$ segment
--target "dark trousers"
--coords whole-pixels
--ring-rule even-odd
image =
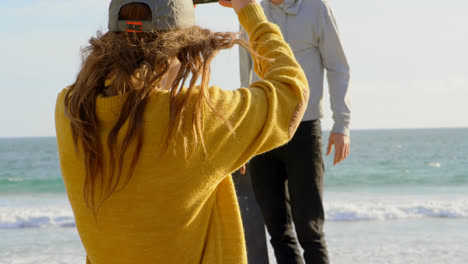
[[[256,157],[251,160],[248,167],[252,176],[252,184],[257,201],[261,209],[267,229],[271,237],[271,243],[274,249],[278,264],[306,263],[311,264],[329,263],[327,250],[323,231],[324,217],[324,211],[322,201],[324,167],[322,153],[321,128],[320,120],[302,122],[292,140],[286,145]],[[304,252],[302,259],[300,251],[298,240]],[[294,231],[295,226],[297,239]]]

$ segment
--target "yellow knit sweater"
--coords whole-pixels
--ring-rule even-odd
[[[238,14],[240,23],[248,33],[251,44],[259,54],[273,60],[261,62],[254,67],[263,80],[234,91],[225,91],[216,86],[210,87],[210,97],[216,108],[234,126],[232,132],[216,114],[207,110],[203,117],[203,135],[207,151],[205,156],[201,150],[188,160],[172,151],[158,159],[158,149],[166,131],[169,118],[169,94],[165,91],[157,91],[150,99],[144,112],[144,143],[137,166],[129,183],[120,191],[113,193],[100,209],[96,221],[91,210],[87,208],[83,196],[85,171],[81,155],[75,151],[69,122],[64,113],[64,91],[58,95],[56,110],[56,129],[61,168],[68,196],[75,216],[77,228],[88,257],[88,262],[95,264],[123,264],[146,263],[181,264],[185,263],[236,264],[247,262],[246,251],[241,219],[233,184],[230,174],[254,156],[287,143],[295,131],[305,109],[309,94],[306,77],[276,26],[268,23],[260,6],[252,3]],[[117,118],[122,100],[116,97],[97,97],[96,115],[99,121],[99,135],[104,141]],[[124,173],[129,165],[124,163]]]

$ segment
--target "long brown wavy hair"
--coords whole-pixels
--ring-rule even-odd
[[[155,90],[163,89],[161,82],[170,69],[171,59],[176,58],[180,61],[180,68],[170,88],[170,119],[165,142],[160,149],[167,149],[177,135],[190,135],[194,139],[193,146],[204,145],[202,134],[202,112],[205,104],[216,112],[208,97],[208,87],[210,75],[210,63],[219,50],[232,48],[237,43],[255,54],[249,45],[234,33],[223,33],[215,32],[195,26],[190,28],[161,32],[139,33],[117,32],[97,33],[97,36],[90,39],[90,45],[83,49],[83,64],[75,82],[68,90],[65,100],[66,114],[70,121],[75,148],[81,145],[86,173],[84,187],[84,198],[88,207],[95,211],[117,188],[122,177],[122,164],[129,145],[136,144],[136,149],[132,159],[130,169],[124,181],[124,186],[128,183],[135,168],[143,143],[143,129],[142,122],[146,103]],[[107,139],[107,147],[102,143],[98,133],[99,123],[95,113],[97,96],[101,94],[118,95],[125,99],[119,116]],[[132,3],[121,8],[120,19],[129,20],[152,20],[151,10],[146,4]],[[110,155],[109,176],[106,180],[103,174],[104,165],[103,152],[104,146],[108,148]],[[117,135],[125,123],[129,124],[122,141],[117,144]],[[186,112],[193,113],[191,120],[191,129],[186,130]],[[101,196],[96,202],[95,197],[98,179],[101,186]],[[191,75],[188,87],[182,94],[184,85]],[[112,78],[112,84],[106,88],[105,82]],[[188,110],[189,100],[196,102]],[[201,78],[201,86],[196,86],[197,81]]]

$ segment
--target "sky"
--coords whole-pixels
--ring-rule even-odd
[[[328,0],[336,17],[345,50],[351,69],[352,129],[383,129],[468,127],[468,15],[468,0],[353,0]],[[0,37],[0,137],[24,137],[55,136],[54,111],[56,97],[59,91],[73,83],[80,68],[81,60],[80,48],[86,46],[88,40],[98,30],[107,31],[108,0],[0,0],[2,33]],[[198,25],[218,31],[238,31],[239,25],[234,12],[217,4],[197,5],[196,12]],[[238,48],[219,54],[213,64],[211,83],[226,89],[235,89],[239,87]],[[325,114],[322,123],[325,131],[333,126],[327,91],[324,100]]]

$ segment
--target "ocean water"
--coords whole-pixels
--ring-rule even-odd
[[[468,129],[419,129],[415,130],[390,130],[356,131],[352,132],[352,144],[349,159],[337,166],[332,166],[332,157],[325,157],[326,168],[324,201],[326,213],[325,231],[332,263],[360,263],[364,264],[383,263],[419,263],[423,264],[440,263],[468,263]],[[21,263],[84,263],[85,254],[76,231],[73,215],[67,199],[60,173],[55,138],[28,138],[24,139],[0,139],[0,264]],[[324,144],[329,135],[324,132]]]

